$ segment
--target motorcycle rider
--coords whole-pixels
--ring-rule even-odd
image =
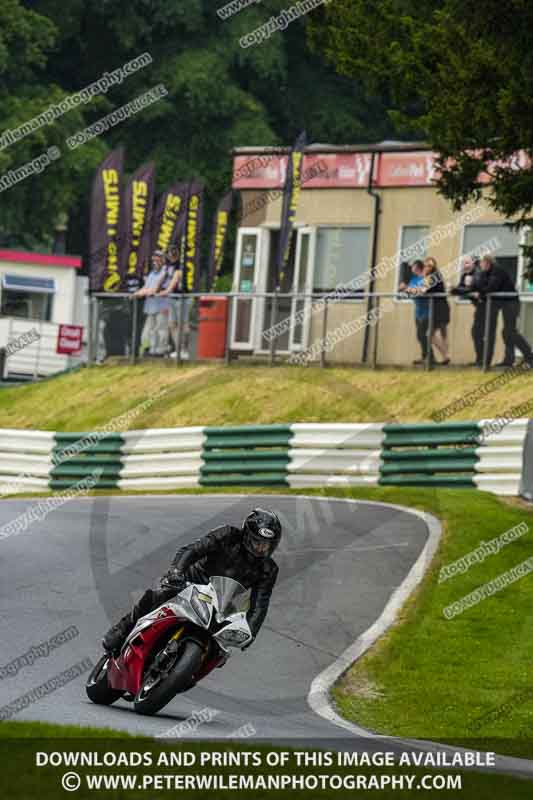
[[[253,643],[266,617],[272,592],[279,570],[272,556],[280,542],[282,533],[281,522],[274,512],[256,507],[245,519],[241,528],[230,525],[221,525],[196,541],[179,549],[172,562],[172,567],[164,576],[159,590],[148,589],[130,611],[108,631],[101,644],[108,653],[118,653],[127,637],[140,618],[172,598],[185,587],[187,583],[207,584],[212,576],[218,575],[232,578],[251,590],[250,605],[246,616],[253,638],[243,649]]]

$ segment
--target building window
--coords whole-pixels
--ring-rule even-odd
[[[368,272],[370,227],[318,227],[317,238],[314,281],[314,292],[330,292],[340,285],[345,285]],[[354,293],[363,294],[368,283],[366,279],[360,287],[355,289]]]
[[[429,226],[416,225],[411,226],[404,226],[401,228],[400,245],[400,249],[397,274],[396,291],[401,283],[408,284],[412,277],[411,266],[414,261],[419,260],[424,260],[428,254],[427,251],[427,243],[430,232]],[[409,248],[413,248],[414,253],[412,257],[404,257]]]
[[[519,231],[514,231],[504,225],[473,225],[464,227],[463,245],[462,249],[463,255],[470,253],[477,248],[484,247],[487,254],[490,248],[490,254],[496,258],[497,264],[508,272],[514,283],[516,283],[517,277],[519,246]]]
[[[55,291],[55,283],[53,279],[30,277],[15,275],[3,275],[0,312],[2,316],[8,316],[41,321],[50,321],[52,314],[52,302]]]

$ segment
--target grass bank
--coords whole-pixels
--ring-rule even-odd
[[[3,389],[0,393],[0,427],[51,430],[70,432],[94,430],[139,405],[152,393],[165,388],[165,394],[130,422],[131,429],[199,425],[263,424],[282,422],[355,422],[378,421],[396,422],[427,421],[433,413],[493,380],[498,374],[484,375],[476,370],[437,370],[430,373],[419,371],[299,368],[291,367],[197,365],[178,369],[168,361],[131,366],[118,364],[78,370],[40,383]],[[469,406],[449,419],[477,420],[501,414],[533,397],[533,374],[523,374],[499,388],[484,395],[475,396]]]
[[[406,603],[395,626],[339,680],[332,694],[342,716],[376,732],[443,741],[487,749],[487,744],[500,752],[533,758],[533,576],[528,574],[449,620],[444,614],[444,609],[533,556],[533,512],[527,508],[504,502],[491,494],[468,490],[378,489],[363,495],[429,511],[440,519],[444,527],[440,548],[418,591]],[[440,570],[521,523],[526,532],[500,550],[445,581],[439,580]]]

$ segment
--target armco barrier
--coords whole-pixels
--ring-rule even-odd
[[[507,422],[503,420],[484,420],[478,423],[464,422],[393,425],[386,425],[381,470],[380,485],[458,486],[472,486],[501,495],[518,496],[522,469],[523,452],[528,422],[527,418]]]
[[[287,470],[290,458],[289,453],[289,446],[292,435],[290,425],[262,425],[260,426],[216,427],[205,429],[206,437],[203,456],[204,463],[201,469],[200,484],[204,486],[260,485],[271,486],[287,485]]]
[[[267,425],[207,428],[199,427],[132,431],[120,434],[64,433],[0,430],[0,494],[17,494],[30,491],[66,489],[99,471],[96,488],[109,489],[159,490],[205,486],[289,486],[295,488],[338,486],[408,485],[447,487],[475,487],[498,494],[518,495],[522,469],[522,459],[528,420],[515,420],[504,425],[500,421],[484,420],[478,423],[434,423],[391,425],[379,423],[357,424],[331,423],[317,424]]]
[[[352,486],[377,485],[380,472],[380,461],[383,438],[383,423],[357,424],[326,424],[295,424],[291,426],[292,437],[291,442],[288,482],[291,487],[336,486]]]
[[[55,436],[53,432],[25,431],[0,429],[0,495],[47,490],[52,463],[52,453],[55,442]]]
[[[124,442],[122,434],[108,434],[103,436],[93,433],[57,433],[55,445],[52,456],[54,463],[50,476],[50,488],[55,490],[66,489],[81,481],[85,478],[94,475],[98,470],[99,478],[94,485],[94,489],[111,488],[117,488],[122,466],[122,449]]]
[[[124,441],[121,458],[123,467],[117,485],[119,489],[130,490],[160,490],[180,488],[193,488],[199,486],[200,470],[202,466],[202,456],[205,440],[205,429],[201,427],[158,429],[142,431],[132,431],[122,434]]]
[[[502,495],[518,496],[520,492],[520,485],[523,466],[523,456],[528,426],[528,419],[516,419],[502,426],[499,420],[484,420],[479,423],[482,433],[482,445],[478,450],[478,462],[476,466],[475,485],[480,489]]]
[[[456,423],[398,424],[384,426],[383,461],[379,483],[383,485],[443,486],[474,486],[475,469],[478,458],[475,447],[480,443],[481,431],[479,423],[455,422]]]

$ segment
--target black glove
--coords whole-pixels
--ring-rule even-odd
[[[187,581],[181,572],[177,568],[172,568],[165,574],[161,580],[161,587],[165,589],[170,588],[176,590],[176,592],[180,592],[185,588]]]

